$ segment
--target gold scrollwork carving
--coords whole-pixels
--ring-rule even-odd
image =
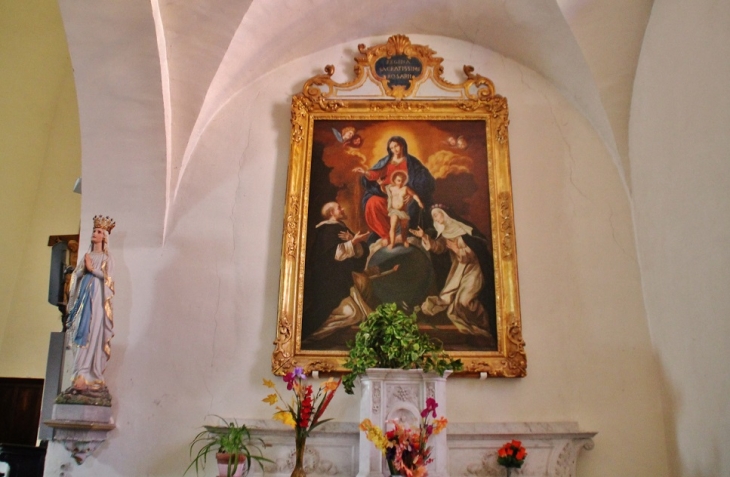
[[[298,235],[298,226],[299,210],[300,206],[299,201],[299,196],[293,194],[289,199],[289,212],[286,217],[285,225],[286,235],[286,256],[292,259],[296,257]]]
[[[467,100],[469,101],[458,102],[458,107],[462,110],[466,112],[471,112],[475,111],[481,107],[483,107],[484,103],[480,101],[476,100]]]
[[[290,351],[292,348],[292,324],[284,312],[279,316],[277,330],[277,339],[273,342],[275,349],[272,358],[272,371],[276,374],[282,374],[289,367],[293,357]]]
[[[501,241],[502,257],[507,260],[512,260],[514,253],[514,229],[512,217],[511,198],[511,194],[507,192],[501,192],[499,195],[499,203],[500,225]]]
[[[363,44],[358,45],[359,55],[354,58],[356,63],[354,68],[355,76],[351,81],[340,83],[332,79],[335,69],[333,65],[325,65],[324,74],[316,75],[305,82],[302,95],[325,111],[334,111],[341,107],[342,103],[328,101],[338,95],[339,91],[355,89],[370,77],[380,86],[384,94],[399,100],[412,96],[418,91],[418,86],[428,78],[445,91],[458,91],[465,98],[485,100],[494,96],[494,85],[489,79],[474,73],[474,67],[465,64],[463,70],[467,79],[461,83],[453,83],[443,78],[444,69],[442,65],[443,59],[435,56],[436,52],[426,45],[413,44],[406,35],[393,35],[383,44],[367,47]],[[404,56],[417,62],[420,67],[420,71],[412,73],[407,85],[401,84],[391,85],[388,77],[379,76],[375,63],[384,58],[390,59],[395,56]]]
[[[480,360],[473,360],[464,367],[464,371],[471,374],[485,372],[490,376],[495,375],[493,368],[488,361]]]
[[[480,96],[485,108],[495,122],[497,135],[496,136],[497,140],[500,144],[504,144],[508,137],[508,132],[509,118],[507,100],[503,97],[495,94],[488,96]]]
[[[390,102],[388,103],[378,103],[370,105],[370,110],[374,112],[392,111],[397,112],[423,112],[431,109],[431,105],[423,102],[414,103],[412,102]]]
[[[526,354],[524,349],[525,345],[522,335],[521,324],[516,321],[514,314],[511,313],[506,316],[508,325],[507,334],[508,349],[507,350],[507,358],[504,362],[504,371],[506,377],[526,376]]]
[[[404,35],[394,35],[389,38],[386,44],[379,45],[369,48],[362,44],[357,46],[361,56],[354,59],[363,67],[367,66],[374,79],[379,82],[386,95],[399,99],[412,95],[416,90],[419,83],[427,76],[429,66],[437,72],[443,70],[439,67],[443,59],[434,56],[435,52],[427,46],[412,44],[409,38]],[[395,56],[404,56],[418,59],[422,67],[421,71],[410,79],[408,86],[402,85],[390,86],[388,78],[379,76],[376,72],[376,62],[382,58],[391,58]],[[443,85],[450,86],[447,82]]]
[[[298,95],[293,98],[293,101],[291,111],[292,137],[292,141],[300,145],[304,138],[304,130],[306,126],[306,122],[310,108],[307,103],[310,102]]]
[[[303,368],[306,374],[310,374],[314,371],[318,371],[322,373],[330,373],[336,370],[338,365],[335,361],[327,359],[320,360],[312,360],[307,363]]]

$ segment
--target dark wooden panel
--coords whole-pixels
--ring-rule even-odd
[[[9,444],[19,444],[35,446],[38,432],[44,380],[28,378],[0,378],[0,443]]]
[[[35,447],[11,444],[0,444],[0,462],[6,462],[10,469],[7,475],[10,477],[18,476],[19,477],[43,477],[46,449],[45,447]],[[4,475],[0,473],[0,477]]]

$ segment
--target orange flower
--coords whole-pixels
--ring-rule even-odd
[[[441,432],[447,425],[448,424],[448,420],[444,417],[440,417],[440,418],[435,419],[433,425],[433,434],[437,434]]]
[[[336,382],[332,379],[334,378],[329,378],[327,381],[323,382],[320,386],[321,389],[325,389],[326,391],[331,392],[335,391],[338,387],[341,381]]]
[[[359,428],[362,431],[366,431],[370,429],[373,425],[370,419],[366,418],[360,423]]]
[[[425,466],[420,466],[422,467],[418,467],[412,471],[412,476],[415,477],[424,477],[427,475],[426,472],[427,470]]]
[[[521,447],[521,441],[516,440],[512,440],[511,443],[511,445],[517,448]]]

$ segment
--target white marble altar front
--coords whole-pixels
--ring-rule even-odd
[[[593,438],[597,433],[580,431],[577,422],[454,423],[450,422],[448,428],[448,474],[452,477],[503,477],[506,471],[496,463],[496,451],[506,442],[512,439],[520,439],[529,454],[522,469],[512,473],[513,477],[577,477],[576,466],[581,450],[593,449]],[[309,477],[328,476],[354,476],[358,473],[360,432],[357,423],[347,422],[328,422],[313,432],[307,441],[305,456],[305,469]],[[265,464],[265,476],[288,477],[291,473],[294,462],[294,434],[292,429],[272,420],[238,420],[249,426],[254,436],[262,438],[269,446],[264,450],[265,456],[273,460],[275,464]],[[260,468],[254,464],[249,475],[263,475]]]
[[[420,413],[426,406],[426,401],[430,398],[436,400],[438,416],[442,416],[446,405],[446,380],[452,371],[446,371],[443,376],[433,372],[425,373],[419,369],[392,369],[372,368],[359,378],[362,391],[360,406],[360,420],[369,419],[372,423],[385,431],[389,429],[388,423],[397,420],[413,428],[418,428],[421,417]],[[359,466],[358,477],[375,477],[386,474],[387,467],[380,451],[361,432],[359,446]],[[449,471],[447,441],[448,427],[444,431],[429,438],[430,454],[432,461],[428,466],[429,477],[449,477]]]

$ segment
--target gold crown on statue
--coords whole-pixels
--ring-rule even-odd
[[[115,222],[111,217],[98,215],[93,217],[94,228],[99,228],[104,230],[110,234],[112,230],[115,226]]]

